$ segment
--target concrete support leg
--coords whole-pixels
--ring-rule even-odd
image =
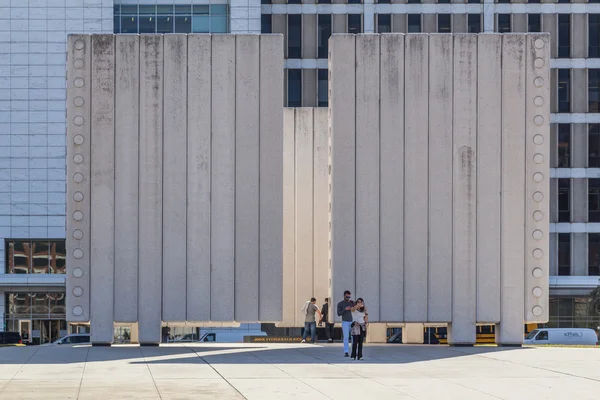
[[[463,326],[463,327],[456,326],[457,324],[453,327],[453,324],[449,323],[448,326],[448,343],[450,346],[465,347],[469,347],[474,345],[476,341],[476,328],[474,324],[470,330]]]
[[[405,344],[424,344],[424,325],[421,323],[407,323],[402,329],[402,342]]]
[[[496,324],[495,330],[496,334],[496,343],[498,346],[513,347],[521,347],[523,343],[524,337],[524,323],[514,323],[504,322],[500,324]]]
[[[387,324],[383,323],[372,323],[374,324],[369,324],[367,334],[367,343],[386,343],[387,339],[386,330],[387,332]]]
[[[137,323],[132,323],[131,326],[130,339],[130,343],[133,344],[139,344],[139,327]]]

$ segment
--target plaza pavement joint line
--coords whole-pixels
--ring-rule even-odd
[[[162,396],[159,390],[149,365],[144,354],[143,355],[142,347],[139,347],[140,354],[142,357],[147,368],[149,372],[156,391],[160,399],[162,400]]]
[[[198,357],[214,371],[232,388],[239,394],[242,398],[247,400],[247,398],[227,379],[215,368],[197,352],[196,351],[193,347],[187,346],[185,347],[187,347]]]
[[[79,385],[77,389],[76,399],[79,400],[81,391],[82,384],[84,379],[86,369],[90,351],[91,347],[88,347],[87,350],[81,377]]]

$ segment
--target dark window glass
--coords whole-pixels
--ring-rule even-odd
[[[377,31],[379,33],[390,33],[391,31],[391,14],[378,14],[377,18],[378,22]]]
[[[449,14],[438,14],[438,33],[450,33],[451,31],[451,15]]]
[[[528,0],[528,3],[539,3],[542,1],[538,0]]]
[[[16,241],[7,241],[5,247],[7,251],[6,258],[7,273],[12,274],[27,274],[31,272],[32,250],[32,243],[29,241],[24,241],[18,240]]]
[[[157,8],[157,14],[162,15],[168,14],[169,15],[173,15],[174,13],[174,5],[158,5]]]
[[[600,111],[599,103],[599,99],[600,73],[600,69],[588,69],[588,112],[597,113]]]
[[[350,4],[359,4],[363,1],[359,0],[347,0],[347,3]]]
[[[114,33],[120,33],[120,17],[116,15],[113,17],[113,21]]]
[[[588,14],[589,21],[588,34],[588,50],[589,52],[588,57],[592,58],[596,58],[600,57],[600,14]]]
[[[322,4],[331,4],[331,0],[318,0],[317,3]]]
[[[540,331],[535,338],[536,341],[547,341],[548,339],[548,331]],[[531,0],[529,1],[532,2]],[[539,3],[539,0],[538,1]]]
[[[570,112],[570,70],[566,69],[558,69],[558,113],[566,113]]]
[[[122,5],[121,8],[121,14],[137,14],[138,12],[138,6],[136,5]]]
[[[570,222],[570,179],[566,178],[559,178],[558,181],[558,222]]]
[[[50,265],[52,273],[61,274],[66,274],[66,241],[55,241],[51,242],[50,249]]]
[[[438,0],[437,2],[441,4],[446,4],[452,2],[449,0]]]
[[[133,16],[124,16],[122,17],[121,18],[121,33],[138,33],[138,26],[137,17]]]
[[[480,33],[481,31],[481,15],[479,14],[468,14],[468,33]]]
[[[503,33],[511,32],[511,15],[509,14],[498,14],[498,32]]]
[[[178,16],[176,17],[175,18],[175,33],[191,33],[191,27],[192,29],[191,23],[192,19],[191,16]]]
[[[541,32],[541,14],[528,14],[528,32],[532,32],[533,33],[537,32]]]
[[[594,168],[600,167],[600,124],[588,124],[588,152],[589,156],[588,159],[589,167]]]
[[[157,33],[170,33],[174,32],[174,19],[172,15],[168,15],[170,16],[161,16],[157,17]]]
[[[288,4],[301,4],[301,0],[288,0]]]
[[[421,2],[421,0],[407,0],[407,3],[410,4],[420,4]]]
[[[558,168],[570,168],[570,154],[571,148],[570,144],[571,140],[570,124],[559,124],[558,127]]]
[[[210,9],[209,5],[194,5],[192,9],[192,13],[195,15],[209,15],[210,13]]]
[[[119,5],[114,5],[113,9],[113,13],[114,15],[118,15],[120,12],[121,6]]]
[[[421,31],[421,15],[419,14],[408,14],[407,16],[408,28],[408,30],[407,28],[408,33],[420,33]]]
[[[355,34],[362,33],[362,15],[360,14],[348,14],[348,33]]]
[[[328,69],[318,69],[318,107],[328,107]]]
[[[328,58],[328,41],[331,35],[332,31],[332,16],[329,14],[318,14],[318,58]]]
[[[139,14],[142,15],[155,15],[156,13],[156,5],[139,5]]]
[[[468,0],[467,3],[481,3],[481,0]]]
[[[151,17],[147,16],[140,16],[139,21],[139,33],[155,33],[156,31],[156,17],[152,16]]]
[[[301,107],[302,79],[302,69],[288,69],[288,107]]]
[[[261,33],[272,33],[272,14],[262,14],[261,17]]]
[[[273,2],[270,0],[261,0],[261,4],[270,4]]]
[[[510,0],[497,0],[497,3],[509,3],[512,1]]]
[[[32,242],[32,268],[31,272],[35,274],[46,274],[50,273],[50,249],[49,242]]]
[[[588,204],[589,208],[588,213],[588,222],[600,222],[600,178],[592,178],[588,180]]]
[[[6,252],[5,257],[6,273],[13,274],[26,274],[30,273],[45,274],[55,273],[60,274],[66,273],[65,266],[66,252],[64,239],[55,241],[50,240],[37,240],[33,241],[27,240],[5,240],[5,246]]]
[[[588,276],[596,276],[600,275],[600,234],[588,234]]]
[[[589,3],[600,3],[600,0],[588,0]]]
[[[49,310],[51,314],[66,314],[65,293],[50,293],[46,296],[49,298]]]
[[[181,15],[186,14],[188,15],[192,13],[192,9],[191,5],[176,5],[174,6],[175,14],[179,14]]]
[[[558,58],[570,58],[570,14],[558,14]]]
[[[558,276],[567,276],[571,275],[571,242],[570,233],[558,233]],[[559,311],[560,314],[560,308]]]
[[[391,0],[377,0],[377,3],[382,4],[390,4],[391,2]]]
[[[561,3],[570,3],[570,0],[559,0],[556,2]],[[594,2],[590,0],[589,2]]]
[[[301,14],[288,14],[288,58],[302,58],[301,54],[302,34],[302,18]]]

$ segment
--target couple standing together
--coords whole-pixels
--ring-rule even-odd
[[[344,300],[340,301],[337,306],[337,315],[342,318],[342,327],[345,358],[349,356],[349,336],[352,335],[352,352],[350,356],[353,360],[362,360],[362,350],[363,344],[366,334],[366,326],[368,322],[368,313],[362,298],[358,298],[355,302],[351,300],[351,292],[347,290],[344,293]]]

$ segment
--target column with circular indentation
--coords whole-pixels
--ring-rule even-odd
[[[90,314],[90,162],[91,68],[91,38],[87,35],[70,35],[68,39],[67,60],[67,232],[67,276],[66,319],[71,322],[89,322]]]
[[[549,62],[550,52],[549,35],[545,34],[527,35],[526,68],[526,135],[525,139],[526,159],[526,199],[525,240],[526,246],[524,280],[525,284],[524,293],[524,318],[527,323],[548,322],[549,222],[549,176],[550,110],[550,85]]]

